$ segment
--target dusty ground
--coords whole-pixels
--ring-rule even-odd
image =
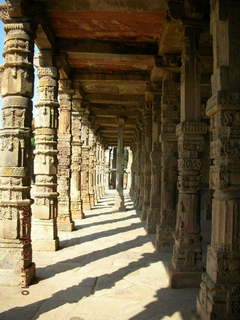
[[[69,233],[60,232],[61,245],[62,249],[56,252],[49,253],[45,252],[34,252],[34,258],[37,268],[37,274],[39,282],[29,288],[29,295],[25,296],[21,295],[20,289],[8,288],[0,288],[0,320],[31,320],[35,319],[48,320],[149,320],[172,319],[176,320],[187,319],[194,307],[195,303],[196,290],[188,289],[174,290],[168,288],[168,278],[165,267],[169,260],[169,255],[156,253],[150,240],[146,233],[140,220],[132,206],[130,199],[126,198],[128,210],[124,212],[117,211],[114,207],[114,192],[110,191],[99,203],[94,210],[87,212],[87,219],[76,222],[76,231]]]

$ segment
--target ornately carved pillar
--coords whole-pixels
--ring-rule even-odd
[[[39,55],[38,60],[38,65],[37,70],[39,79],[38,92],[38,101],[35,106],[37,110],[34,123],[35,131],[35,143],[36,147],[34,153],[34,166],[35,182],[33,190],[34,203],[32,207],[33,218],[32,227],[33,250],[50,251],[58,250],[59,242],[57,231],[57,146],[58,109],[58,74],[57,70],[53,65],[51,50],[42,50]]]
[[[150,201],[151,179],[151,162],[150,155],[152,148],[152,102],[151,97],[149,100],[149,96],[147,91],[146,94],[146,100],[144,108],[144,113],[143,117],[144,121],[144,162],[144,169],[143,198],[142,215],[142,219],[143,221],[147,219],[147,215],[150,207]]]
[[[141,162],[140,164],[141,156],[141,131],[138,125],[137,127],[136,136],[136,140],[135,163],[135,168],[136,172],[134,181],[134,190],[133,188],[134,196],[134,204],[137,209],[139,208],[140,189],[140,179],[141,173],[140,175],[141,169]]]
[[[6,36],[4,46],[4,70],[2,78],[1,92],[3,99],[3,105],[2,109],[3,117],[3,128],[0,132],[0,225],[0,285],[8,285],[12,286],[19,285],[25,286],[30,284],[35,275],[35,266],[32,260],[31,231],[31,212],[30,185],[31,181],[30,170],[32,158],[31,141],[32,109],[32,102],[34,77],[33,72],[33,54],[34,50],[33,45],[34,33],[31,24],[24,19],[23,23],[19,17],[16,21],[9,19],[5,22],[5,26]]]
[[[161,126],[161,88],[159,91],[153,92],[155,91],[150,92],[151,98],[150,96],[152,107],[152,149],[150,154],[151,166],[151,174],[150,197],[150,207],[148,212],[147,219],[146,228],[148,233],[156,233],[156,227],[159,220],[160,212],[161,196],[161,149],[159,141],[159,137]]]
[[[89,170],[89,195],[90,207],[93,208],[95,204],[95,164],[96,160],[95,155],[95,146],[96,142],[94,132],[92,128],[90,126],[89,128]]]
[[[213,319],[222,320],[233,320],[240,319],[240,163],[239,159],[240,141],[240,63],[238,51],[240,47],[240,1],[224,1],[216,0],[211,2],[211,31],[213,39],[214,66],[212,80],[212,96],[207,103],[207,114],[210,118],[211,126],[211,135],[210,154],[212,161],[212,165],[210,169],[210,186],[214,191],[212,203],[212,229],[211,244],[208,249],[206,273],[203,274],[200,292],[197,304],[198,313],[202,320],[209,320]]]
[[[61,80],[60,82],[59,95],[60,104],[59,115],[58,145],[58,189],[59,194],[58,203],[58,217],[57,221],[58,229],[62,231],[72,231],[74,228],[74,223],[72,219],[71,210],[70,190],[71,168],[71,148],[72,140],[71,129],[72,131],[71,124],[72,98],[71,85],[69,80]]]
[[[199,211],[200,213],[199,202],[200,175],[201,169],[201,154],[204,150],[204,134],[206,134],[207,128],[206,124],[201,121],[200,92],[200,79],[199,60],[198,45],[199,31],[193,27],[186,26],[185,33],[184,46],[182,56],[181,89],[180,123],[177,127],[178,145],[178,188],[179,194],[178,199],[175,240],[173,251],[171,277],[171,286],[176,288],[183,287],[196,287],[199,285],[202,268],[202,250]]]
[[[160,219],[157,226],[156,243],[156,248],[161,251],[173,249],[172,248],[174,242],[173,235],[176,224],[177,189],[177,162],[178,150],[176,132],[176,126],[179,121],[179,92],[177,83],[173,79],[174,74],[165,73],[166,78],[163,80],[162,87],[161,121],[161,132],[160,136],[161,148],[161,160],[162,164],[161,169],[161,198]]]
[[[141,138],[140,139],[139,158],[139,189],[138,196],[137,211],[138,209],[141,213],[143,208],[144,194],[144,183],[145,169],[144,171],[145,165],[145,136],[144,125],[142,122],[140,125],[139,123],[140,130],[140,134]]]
[[[137,144],[136,140],[137,138],[137,134],[135,134],[134,140],[135,142],[131,145],[132,157],[132,162],[130,172],[131,170],[131,184],[129,193],[133,201],[134,203],[136,199],[135,195],[136,185],[137,165],[137,161],[136,157],[137,151]]]
[[[87,108],[83,108],[84,111],[82,115],[82,128],[81,132],[82,148],[82,152],[81,173],[81,195],[83,203],[83,210],[90,210],[91,208],[90,204],[89,191],[89,148],[90,150],[89,141],[89,121],[88,119],[89,115],[89,111]]]
[[[117,199],[117,206],[120,211],[125,210],[124,197],[123,185],[124,171],[124,142],[123,138],[124,132],[125,119],[119,117],[118,122],[118,134],[117,159],[117,168],[116,172],[117,178],[117,194],[118,192]]]
[[[71,209],[72,217],[78,219],[83,219],[84,215],[82,206],[81,191],[81,164],[82,150],[81,133],[81,129],[82,109],[81,107],[82,99],[80,95],[77,94],[73,96],[72,103],[72,112],[71,116],[72,126],[72,142],[71,173],[71,185],[70,189],[71,193]]]

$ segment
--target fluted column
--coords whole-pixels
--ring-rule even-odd
[[[124,131],[125,119],[119,117],[118,122],[118,134],[117,159],[117,169],[116,173],[117,177],[117,194],[118,192],[117,198],[116,205],[117,203],[118,210],[122,211],[126,209],[125,207],[124,200],[123,184],[124,172],[124,142],[123,137]]]
[[[71,173],[70,189],[71,193],[71,212],[73,219],[82,219],[85,217],[83,212],[81,194],[81,169],[82,153],[81,130],[82,109],[81,107],[82,99],[80,95],[76,93],[73,97],[72,102],[72,112],[71,116],[72,128],[72,142]]]
[[[152,109],[152,147],[150,155],[151,165],[151,174],[150,197],[150,205],[147,217],[147,221],[146,228],[148,233],[156,233],[156,227],[159,222],[160,217],[161,197],[161,150],[159,141],[159,137],[161,126],[161,90],[159,87],[159,90],[155,92],[154,91],[150,92],[151,97]]]
[[[0,132],[0,225],[0,285],[7,285],[14,286],[20,285],[24,287],[30,284],[35,275],[35,266],[32,260],[31,231],[31,203],[30,194],[32,151],[31,142],[32,102],[34,77],[33,70],[33,56],[34,50],[33,45],[34,33],[31,24],[25,19],[18,18],[17,21],[9,18],[5,23],[5,30],[6,34],[4,46],[4,69],[2,77],[1,92],[3,99],[3,105],[2,109],[3,119],[3,128]]]
[[[71,168],[71,156],[72,134],[71,121],[72,101],[72,97],[71,82],[68,80],[61,80],[59,90],[59,98],[60,102],[59,117],[58,144],[58,187],[57,189],[59,194],[58,203],[58,217],[57,221],[58,229],[62,231],[73,231],[74,227],[74,223],[72,219],[71,210],[70,190]]]
[[[182,56],[181,89],[180,122],[176,130],[178,138],[178,189],[179,193],[178,200],[175,239],[173,250],[171,277],[171,286],[176,288],[183,287],[196,287],[199,285],[202,268],[202,250],[199,213],[200,212],[199,203],[200,176],[201,168],[201,154],[204,150],[204,134],[206,134],[207,128],[206,124],[201,121],[200,94],[200,69],[198,48],[199,30],[192,27],[185,27],[185,31],[184,46]]]
[[[57,232],[57,195],[57,138],[58,116],[58,102],[57,98],[58,90],[58,81],[57,83],[58,74],[57,70],[53,65],[51,50],[42,50],[39,55],[37,63],[37,71],[39,79],[38,92],[38,101],[35,106],[36,108],[36,113],[34,126],[35,128],[35,143],[36,147],[34,153],[34,165],[35,183],[32,194],[34,198],[34,203],[32,207],[33,219],[32,228],[33,250],[52,251],[58,250],[59,240]]]
[[[203,276],[197,306],[198,314],[202,320],[218,319],[223,320],[227,319],[231,320],[240,319],[240,163],[239,159],[240,141],[240,63],[238,51],[240,44],[240,1],[222,1],[216,0],[211,2],[211,31],[213,38],[213,58],[212,95],[207,104],[207,114],[210,118],[211,141],[210,148],[210,155],[212,162],[210,169],[210,186],[214,191],[212,202],[212,228],[211,243],[208,248],[206,272]]]
[[[157,227],[156,242],[156,248],[160,251],[168,251],[172,249],[174,241],[173,236],[176,224],[177,189],[177,178],[178,174],[177,169],[177,165],[178,149],[176,131],[176,126],[179,121],[179,109],[180,105],[178,84],[174,80],[174,75],[169,73],[165,73],[166,78],[163,80],[162,87],[161,119],[161,132],[160,136],[161,150],[161,160],[162,164],[161,171],[161,198],[160,219]]]
[[[150,207],[150,201],[151,179],[151,162],[150,155],[152,147],[152,103],[151,94],[150,97],[147,91],[145,95],[146,100],[144,108],[143,120],[144,122],[144,167],[143,188],[143,196],[142,217],[143,222],[147,219],[147,215]]]

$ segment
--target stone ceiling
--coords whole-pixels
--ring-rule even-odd
[[[75,87],[79,88],[84,99],[89,102],[91,113],[95,119],[95,123],[107,144],[117,143],[117,126],[116,117],[123,114],[126,118],[125,143],[129,144],[134,137],[134,131],[137,119],[144,105],[146,85],[150,80],[150,73],[155,64],[155,57],[160,53],[180,53],[182,40],[182,25],[174,19],[169,19],[167,0],[36,0],[37,3],[41,2],[44,13],[37,34],[36,44],[41,48],[53,47],[56,53],[62,56],[58,63],[61,68],[61,76],[72,79]]]

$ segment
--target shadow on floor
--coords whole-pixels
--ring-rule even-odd
[[[58,291],[50,297],[23,307],[16,307],[4,312],[0,316],[0,320],[31,320],[36,320],[40,315],[45,313],[67,303],[77,303],[83,298],[91,295],[98,291],[112,288],[119,281],[129,274],[146,267],[155,262],[159,261],[159,256],[155,253],[143,254],[139,260],[132,262],[127,266],[120,269],[110,274],[105,274],[98,278],[90,277],[86,278],[78,284],[67,289]],[[186,295],[186,290],[182,289],[175,290],[168,288],[162,288],[156,292],[154,299],[156,300],[145,306],[146,309],[128,320],[156,320],[163,319],[163,317],[169,317],[178,312],[182,317],[184,319],[190,315],[189,311],[185,311],[185,303],[182,304],[183,300],[181,296],[185,295],[186,302],[192,301],[194,304],[196,290],[188,290]],[[40,307],[44,304],[43,308]]]
[[[123,227],[105,231],[103,231],[85,236],[69,239],[61,241],[60,245],[62,249],[63,248],[67,248],[67,247],[76,245],[84,243],[89,241],[93,241],[99,239],[99,238],[103,238],[115,235],[116,234],[125,232],[136,229],[142,227],[142,223],[133,223],[129,226]]]
[[[137,260],[111,273],[106,273],[98,277],[88,277],[77,284],[73,286],[55,293],[50,297],[27,305],[22,307],[15,307],[0,314],[0,320],[36,320],[43,314],[69,303],[76,303],[85,297],[90,296],[99,291],[113,288],[118,282],[128,275],[161,260],[166,267],[169,262],[169,255],[154,252],[144,254]],[[176,290],[168,288],[161,288],[156,292],[152,302],[144,306],[144,310],[129,319],[130,320],[154,320],[167,319],[176,313],[179,313],[183,320],[189,316],[189,311],[186,311],[185,306],[182,302],[190,303],[194,308],[196,290]],[[141,247],[150,241],[148,235],[143,236],[139,236],[134,239],[106,248],[69,259],[41,268],[37,268],[37,274],[40,281],[46,279],[50,278],[58,274],[75,268],[79,268],[93,262],[133,248]],[[74,239],[62,241],[64,248],[81,243],[111,236],[115,234],[125,232],[142,227],[142,223],[132,223],[131,225],[85,236]],[[129,216],[114,220],[109,220],[109,223],[131,219],[136,215]],[[107,215],[108,213],[103,214],[96,214],[91,216]],[[90,224],[82,227],[88,227],[95,224]],[[108,223],[105,221],[98,224]]]

